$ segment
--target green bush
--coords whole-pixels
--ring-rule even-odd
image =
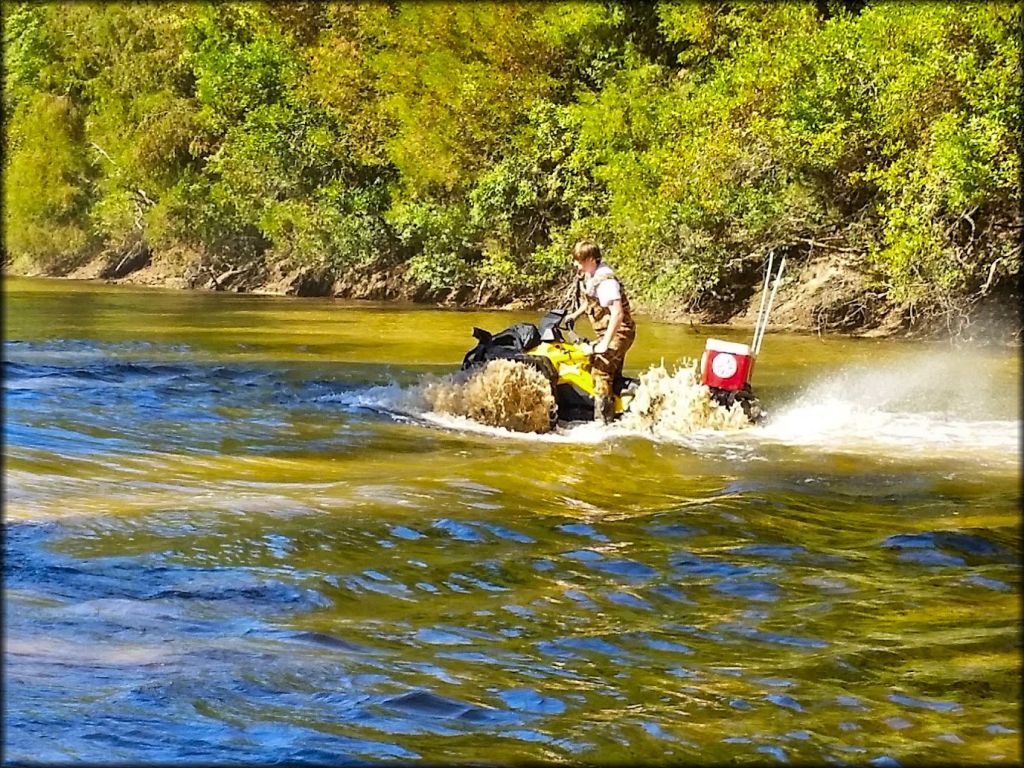
[[[81,117],[68,98],[38,92],[21,102],[7,127],[7,144],[10,150],[5,163],[4,204],[4,227],[6,256],[30,270],[50,271],[61,274],[78,265],[88,256],[93,240],[85,219],[89,204],[87,175],[89,171],[88,157],[81,140]]]

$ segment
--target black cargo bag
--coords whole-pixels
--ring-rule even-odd
[[[473,335],[479,343],[465,355],[461,366],[462,370],[497,359],[520,359],[525,352],[541,342],[539,329],[531,323],[517,323],[502,331],[493,335],[487,331],[476,327],[473,328]]]

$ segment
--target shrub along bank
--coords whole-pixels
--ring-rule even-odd
[[[641,307],[681,309],[723,319],[746,306],[768,253],[786,254],[793,265],[828,258],[856,278],[838,302],[861,310],[834,313],[839,325],[870,325],[894,308],[903,319],[957,330],[984,298],[1012,293],[1020,276],[1021,9],[1016,2],[888,2],[822,0],[804,3],[83,3],[4,3],[4,264],[10,273],[66,274],[99,258],[105,275],[118,275],[159,259],[193,284],[259,286],[285,274],[300,274],[309,290],[327,291],[387,273],[389,291],[456,302],[535,300],[561,288],[571,242],[586,234],[602,242]]]

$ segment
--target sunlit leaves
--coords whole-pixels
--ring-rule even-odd
[[[90,239],[83,220],[88,203],[87,186],[88,159],[78,138],[81,132],[81,116],[67,97],[36,93],[21,103],[8,130],[17,149],[5,162],[4,205],[4,223],[6,246],[13,258],[32,261],[42,268],[73,264],[80,258]]]
[[[549,53],[542,41],[530,35],[531,25],[540,8],[531,5],[462,3],[414,3],[402,5],[387,27],[386,46],[373,58],[386,113],[396,121],[397,129],[387,143],[389,156],[413,191],[418,194],[435,189],[442,195],[464,187],[498,150],[523,113],[555,85],[544,69]]]
[[[698,306],[706,297],[728,294],[730,281],[773,248],[806,256],[808,243],[825,240],[853,255],[893,299],[918,307],[948,306],[1020,271],[1014,235],[1020,203],[1020,6],[1012,2],[894,3],[829,0],[825,2],[631,3],[5,3],[4,12],[8,250],[39,260],[66,226],[64,253],[85,253],[87,243],[117,251],[137,242],[171,250],[181,243],[231,263],[249,260],[347,270],[406,263],[408,278],[438,292],[479,288],[495,295],[540,294],[568,278],[567,253],[575,237],[598,237],[639,303]]]

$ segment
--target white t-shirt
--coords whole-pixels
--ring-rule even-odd
[[[588,295],[596,297],[601,305],[607,308],[616,300],[621,300],[622,296],[620,284],[614,276],[613,270],[606,264],[602,263],[598,267],[593,276],[588,279],[587,288]]]

